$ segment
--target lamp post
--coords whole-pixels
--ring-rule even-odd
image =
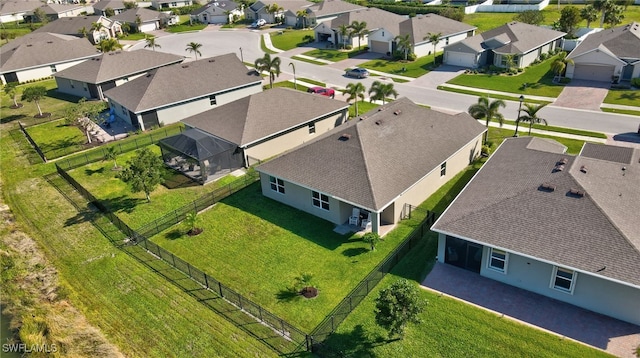
[[[295,66],[294,63],[290,62],[289,65],[293,68],[294,84],[294,89],[298,90],[297,89],[296,74]]]
[[[516,128],[513,137],[518,137],[518,130],[520,118],[522,104],[525,98],[522,94],[519,98],[519,103],[518,116],[516,120]]]
[[[244,63],[243,56],[243,51],[241,46],[239,49],[241,57],[241,62]]]

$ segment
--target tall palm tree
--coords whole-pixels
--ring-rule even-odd
[[[269,72],[270,88],[273,88],[273,82],[276,76],[279,76],[280,72],[280,68],[281,60],[279,57],[275,57],[272,59],[270,53],[265,53],[264,57],[256,59],[254,64],[256,70],[260,73],[264,71]]]
[[[379,81],[374,81],[371,87],[368,92],[370,96],[371,101],[377,100],[381,100],[385,105],[386,98],[392,95],[397,99],[398,93],[394,88],[393,82],[386,84]]]
[[[109,39],[104,39],[100,41],[98,45],[101,51],[101,52],[105,53],[115,51],[118,49],[122,49],[123,47],[118,41],[117,39],[113,38],[107,38]]]
[[[409,34],[407,34],[403,36],[399,35],[394,38],[394,40],[396,43],[397,48],[404,53],[404,59],[406,62],[408,58],[408,54],[411,53],[412,49],[412,44],[411,39]]]
[[[345,39],[349,38],[350,36],[351,31],[348,25],[344,24],[342,26],[341,24],[338,30],[338,31],[341,37],[341,43],[343,48],[344,48],[346,43]]]
[[[364,21],[360,22],[358,21],[354,21],[348,26],[351,30],[350,35],[353,36],[357,36],[358,38],[358,47],[360,50],[361,46],[361,40],[363,40],[365,35],[367,35],[369,31],[367,29],[367,23]]]
[[[87,38],[88,33],[88,29],[87,31],[86,27],[83,27],[79,29],[78,32],[83,38]]]
[[[434,50],[433,49],[434,62],[434,66],[436,63],[436,53],[437,45],[440,41],[440,39],[442,35],[442,33],[428,33],[428,35],[422,39],[425,40],[430,40],[428,41],[432,43]]]
[[[306,10],[300,10],[296,12],[296,16],[301,20],[301,26],[302,28],[306,28],[307,26],[307,19],[309,14],[308,14]]]
[[[504,117],[499,111],[500,107],[504,108],[506,105],[503,100],[495,100],[490,102],[489,96],[483,96],[478,98],[478,103],[470,106],[468,111],[471,116],[476,119],[486,119],[486,126],[488,129],[491,119],[497,119],[501,127],[504,121]],[[484,142],[486,143],[488,139],[488,132],[485,132],[485,137]]]
[[[551,65],[551,69],[558,78],[559,80],[563,76],[566,70],[566,68],[569,64],[573,65],[574,61],[571,59],[567,58],[567,53],[565,52],[561,52],[559,56],[553,61]]]
[[[601,12],[600,21],[600,27],[602,28],[604,24],[606,15],[615,5],[615,3],[611,0],[595,0],[592,5],[597,11]]]
[[[545,119],[538,117],[537,112],[541,109],[547,105],[543,104],[538,105],[526,103],[525,102],[522,112],[526,113],[522,115],[518,118],[518,121],[529,122],[529,135],[531,135],[531,131],[533,123],[542,123],[547,126],[547,122]]]
[[[359,83],[351,83],[347,84],[346,89],[342,90],[343,94],[347,94],[350,96],[346,100],[348,103],[353,100],[355,100],[354,105],[355,103],[355,114],[356,118],[359,114],[358,107],[358,99],[364,101],[364,93],[366,89],[363,84],[358,82]]]
[[[276,17],[278,16],[276,15],[284,10],[284,8],[276,3],[274,3],[272,4],[267,6],[265,10],[266,10],[266,12],[273,15],[274,23],[278,22],[277,21]]]
[[[145,45],[144,48],[152,48],[153,51],[155,51],[155,48],[161,48],[161,46],[155,42],[156,38],[153,36],[149,36],[151,37],[146,37],[145,41]]]
[[[202,44],[194,42],[190,42],[189,44],[188,42],[186,49],[184,50],[195,54],[195,60],[197,60],[198,56],[198,55],[202,56],[200,49],[202,46]]]

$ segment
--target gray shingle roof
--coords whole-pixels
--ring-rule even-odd
[[[231,11],[239,7],[234,1],[223,0],[218,1],[213,1],[189,13],[193,15],[198,15],[210,9],[213,16],[214,15],[225,15],[225,11]]]
[[[93,16],[63,17],[50,22],[34,31],[32,33],[53,33],[69,35],[80,37],[80,29],[84,28],[88,31],[90,31],[93,23],[98,21],[102,18],[109,22],[113,21],[98,15]]]
[[[325,0],[313,5],[308,8],[308,12],[313,13],[317,17],[323,17],[362,9],[366,9],[366,7],[350,3],[345,1],[339,0]]]
[[[31,33],[11,41],[0,48],[0,73],[4,73],[8,72],[77,60],[86,59],[100,55],[97,49],[85,38],[79,38],[72,36],[48,33]]]
[[[273,4],[277,4],[286,10],[290,10],[295,13],[298,10],[306,8],[314,4],[315,3],[305,0],[259,0],[250,6],[254,11],[258,11],[265,6]]]
[[[363,115],[361,120],[353,120],[273,160],[260,165],[257,170],[330,195],[370,210],[379,211],[434,169],[439,169],[440,165],[465,145],[474,140],[482,140],[478,137],[485,131],[485,127],[465,113],[451,115],[420,107],[404,97]],[[339,140],[343,134],[350,136],[349,140]]]
[[[124,1],[118,0],[102,0],[97,2],[92,5],[94,9],[100,10],[103,11],[109,8],[116,10],[117,9],[123,9],[125,8]]]
[[[574,58],[580,55],[595,49],[600,48],[606,49],[619,58],[634,59],[640,59],[640,23],[636,22],[612,29],[606,29],[588,36],[569,54],[568,58]]]
[[[160,12],[144,8],[132,8],[124,11],[110,18],[124,23],[136,24],[136,18],[139,16],[142,23],[148,22],[159,21],[161,13]]]
[[[386,11],[375,8],[368,8],[366,9],[353,11],[339,16],[331,21],[329,26],[333,29],[337,29],[342,25],[350,26],[354,21],[362,22],[366,22],[368,31],[374,30],[380,28],[384,28],[393,33],[399,33],[399,24],[407,18],[407,17],[399,15]]]
[[[640,163],[640,151],[634,150],[632,163],[622,172],[622,164],[580,155],[575,156],[531,149],[539,138],[524,137],[507,139],[438,220],[433,229],[564,266],[640,286],[640,233],[637,220],[640,209]],[[582,153],[592,152],[599,156],[606,151],[619,152],[618,147],[599,145]],[[554,171],[556,166],[563,158],[567,160],[564,171]],[[556,187],[552,192],[539,189],[544,182]],[[570,189],[585,191],[584,198],[569,194]],[[596,144],[586,144],[585,149]]]
[[[61,4],[52,3],[48,4],[44,4],[40,7],[44,12],[45,14],[50,15],[55,15],[68,11],[84,8],[84,5],[78,4]]]
[[[257,83],[261,83],[261,77],[255,75],[253,71],[249,71],[243,63],[233,53],[186,63],[162,67],[152,71],[148,74],[105,92],[105,96],[112,99],[135,113],[141,112],[205,96],[229,89]]]
[[[30,1],[20,0],[16,0],[12,1],[4,1],[0,2],[0,15],[10,15],[18,13],[23,13],[34,10],[42,5],[42,1],[36,1],[28,0]]]
[[[437,34],[438,33],[442,33],[442,37],[450,36],[461,33],[465,33],[477,29],[476,27],[435,14],[424,14],[408,19],[400,23],[400,35],[405,35],[409,33],[412,43],[428,42],[423,39],[429,35],[429,33]]]
[[[561,32],[529,24],[517,22],[511,22],[504,25],[466,39],[462,41],[445,47],[446,51],[457,51],[478,53],[491,48],[495,53],[507,54],[525,54],[545,44],[563,37],[566,33]]]
[[[318,95],[311,94],[284,88],[275,88],[246,97],[182,120],[184,123],[236,144],[240,147],[244,147],[251,143],[308,123],[315,119],[347,109],[349,104]]]
[[[106,53],[54,74],[54,77],[64,78],[94,84],[98,84],[146,72],[156,68],[181,62],[185,58],[182,56],[143,49],[133,51],[119,51]]]

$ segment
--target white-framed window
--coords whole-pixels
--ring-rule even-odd
[[[177,2],[171,2],[171,6],[173,7],[177,7]]]
[[[50,68],[52,73],[56,73],[57,71],[56,65],[50,65]]]
[[[574,289],[577,275],[577,272],[572,270],[560,267],[554,266],[551,282],[551,288],[564,292],[572,294]]]
[[[327,195],[314,191],[312,191],[312,202],[313,206],[326,210],[330,210],[329,202],[329,198]]]
[[[213,105],[217,105],[217,100],[215,95],[210,95],[209,97],[210,101],[210,105],[215,106]]]
[[[445,162],[441,164],[440,170],[440,174],[441,176],[445,176],[446,174],[446,162]]]
[[[490,248],[490,253],[488,263],[488,267],[499,272],[506,273],[508,261],[508,252],[494,248]]]
[[[283,194],[285,194],[284,180],[271,176],[269,177],[271,190]]]
[[[308,126],[309,134],[313,134],[316,133],[315,123],[310,123]]]

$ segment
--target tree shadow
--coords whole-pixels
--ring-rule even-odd
[[[342,254],[347,257],[354,257],[365,253],[369,251],[368,249],[361,247],[359,248],[349,248],[342,251]]]
[[[89,169],[90,168],[85,169],[85,175],[90,176],[97,173],[98,174],[103,174],[105,169],[106,168],[102,167],[100,168],[95,170]]]
[[[314,352],[323,357],[375,357],[377,356],[373,349],[376,347],[398,340],[388,340],[378,335],[374,337],[372,333],[366,331],[360,323],[351,332],[341,333],[333,333],[322,343],[314,347]]]
[[[13,114],[15,115],[10,115],[2,118],[1,120],[0,118],[0,123],[4,124],[7,123],[14,121],[20,120],[25,118],[26,116],[23,114]]]
[[[72,149],[85,144],[80,142],[79,142],[77,137],[66,137],[64,138],[53,142],[47,143],[41,143],[43,144],[38,143],[38,145],[43,152],[49,152],[66,151],[70,150],[77,151]]]
[[[639,96],[638,92],[632,92],[630,93],[622,93],[619,97],[619,99],[635,100],[640,99],[640,94]]]
[[[119,197],[101,200],[102,204],[108,208],[113,212],[117,212],[121,211],[127,213],[131,213],[138,205],[142,203],[146,203],[146,200],[141,198],[132,198],[125,196],[119,196]]]
[[[57,88],[53,89],[47,90],[46,96],[52,98],[64,101],[76,103],[83,97],[80,97],[72,95],[59,92],[58,92]]]
[[[277,292],[275,296],[278,301],[285,302],[290,302],[294,300],[298,299],[301,297],[299,291],[294,287],[288,287],[286,288],[281,290]]]
[[[67,227],[72,226],[78,224],[94,221],[99,214],[98,212],[94,211],[92,211],[87,208],[86,210],[82,210],[77,213],[76,215],[65,220],[64,226]]]
[[[183,234],[179,229],[175,229],[165,234],[165,238],[166,238],[169,240],[176,240],[181,238],[182,236],[183,238]]]

